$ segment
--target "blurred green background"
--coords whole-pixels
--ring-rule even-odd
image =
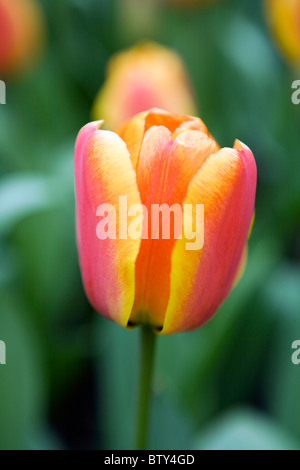
[[[209,324],[197,331],[159,338],[149,449],[300,449],[300,367],[291,364],[292,342],[300,338],[300,108],[291,103],[291,83],[300,77],[281,57],[267,27],[261,0],[223,0],[207,6],[184,9],[166,6],[152,19],[120,14],[118,2],[113,0],[46,0],[42,3],[47,21],[48,44],[44,55],[36,65],[20,76],[7,81],[7,104],[0,107],[0,340],[6,341],[8,365],[0,367],[0,449],[132,449],[138,357],[138,331],[128,332],[98,316],[88,304],[81,283],[76,250],[74,224],[73,147],[78,130],[90,120],[93,101],[105,78],[105,66],[111,55],[141,39],[151,39],[178,51],[186,63],[195,91],[200,116],[222,146],[231,146],[236,137],[248,144],[256,157],[259,175],[255,225],[250,243],[249,263],[242,281]]]

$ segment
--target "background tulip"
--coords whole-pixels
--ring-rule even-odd
[[[3,75],[10,74],[18,71],[29,65],[39,52],[44,39],[44,23],[41,11],[39,5],[36,0],[0,0],[0,73]]]
[[[93,115],[95,119],[104,119],[106,128],[113,129],[138,113],[154,107],[158,107],[181,114],[196,114],[190,83],[183,63],[178,55],[170,50],[153,43],[145,43],[123,52],[117,54],[110,61],[108,68],[107,80],[97,96],[94,106]]]
[[[88,297],[96,310],[124,326],[142,324],[148,324],[166,334],[196,328],[208,320],[215,312],[230,291],[244,258],[244,251],[253,214],[256,188],[256,165],[251,151],[237,140],[233,149],[221,149],[209,134],[206,127],[200,119],[170,114],[159,110],[152,110],[138,115],[118,129],[116,133],[99,130],[101,123],[92,123],[85,126],[78,136],[75,153],[78,246],[83,280]],[[110,240],[99,240],[96,235],[97,218],[96,211],[99,204],[109,203],[117,208],[119,195],[128,197],[128,205],[142,203],[148,208],[153,204],[205,204],[205,242],[202,250],[186,251],[186,238],[163,240],[144,239]]]
[[[299,64],[300,62],[300,0],[266,0],[266,14],[272,30],[282,50],[291,62]]]

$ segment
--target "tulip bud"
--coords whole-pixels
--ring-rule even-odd
[[[233,148],[220,148],[200,119],[172,114],[156,109],[135,116],[115,132],[100,130],[101,122],[90,123],[81,130],[77,139],[75,153],[76,219],[78,250],[83,281],[88,298],[98,312],[126,327],[145,324],[164,334],[194,329],[209,320],[229,293],[244,263],[248,232],[253,218],[256,187],[256,164],[251,150],[237,140]]]
[[[97,96],[93,111],[94,119],[104,119],[106,128],[113,129],[138,113],[154,107],[162,108],[172,112],[183,114],[196,114],[190,83],[182,61],[176,53],[153,43],[147,43],[117,54],[109,62],[107,80]]]
[[[32,63],[40,50],[44,40],[44,23],[41,11],[38,3],[34,0],[0,0],[0,75],[6,75],[16,73]]]
[[[282,50],[290,61],[295,64],[300,64],[300,0],[265,0],[265,7],[267,19],[274,34]]]

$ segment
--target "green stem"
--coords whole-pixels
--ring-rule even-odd
[[[147,436],[149,416],[149,409],[151,394],[151,386],[154,361],[155,339],[156,339],[155,335],[149,327],[142,327],[141,336],[141,349],[139,387],[139,396],[137,422],[137,429],[136,444],[137,450],[145,450],[147,446]]]

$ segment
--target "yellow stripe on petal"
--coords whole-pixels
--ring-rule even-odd
[[[241,280],[243,276],[246,269],[248,257],[248,251],[249,251],[248,247],[248,243],[247,243],[244,249],[243,253],[238,269],[236,276],[234,281],[233,288],[237,286]]]
[[[206,159],[218,150],[216,143],[206,133],[193,130],[186,130],[181,133],[173,140],[171,131],[163,126],[154,126],[147,131],[142,145],[140,161],[137,170],[137,180],[142,202],[148,210],[148,239],[143,239],[136,264],[136,296],[133,310],[130,320],[134,323],[147,323],[162,328],[170,293],[170,281],[171,257],[176,238],[174,231],[175,217],[173,210],[179,209],[181,217],[181,206],[186,194],[190,181]],[[168,237],[163,238],[163,215],[157,223],[152,214],[153,205],[157,205],[164,210],[168,208],[164,215],[173,223]],[[158,239],[153,239],[151,231],[157,226],[159,234]],[[182,226],[180,217],[178,225],[180,234]],[[168,122],[172,127],[174,123]]]
[[[256,168],[253,156],[249,149],[244,146],[241,150],[223,149],[212,155],[205,161],[190,183],[184,204],[192,204],[195,212],[196,204],[204,204],[204,244],[202,249],[192,251],[185,249],[190,241],[185,237],[181,240],[177,240],[172,256],[171,282],[170,297],[163,328],[162,335],[195,328],[201,325],[211,317],[228,294],[234,281],[246,242],[254,206],[256,183]],[[203,234],[197,232],[199,240]]]
[[[116,133],[121,137],[126,144],[131,157],[133,168],[136,170],[138,164],[140,152],[141,147],[144,136],[145,130],[145,119],[149,112],[143,112],[131,119],[123,125],[116,129]]]

